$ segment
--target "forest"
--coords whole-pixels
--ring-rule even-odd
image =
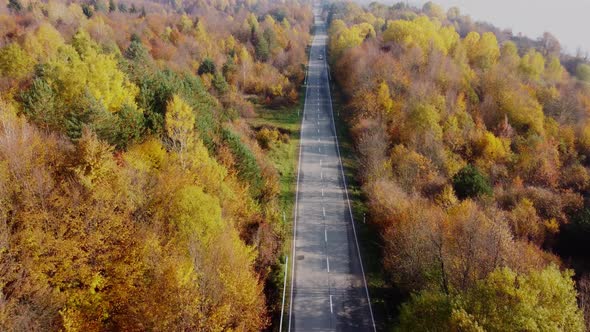
[[[536,40],[514,35],[489,25],[475,22],[456,8],[446,10],[430,1],[420,9],[401,3],[390,6],[376,3],[363,7],[351,2],[336,2],[325,8],[330,26],[329,54],[332,74],[345,102],[343,109],[360,165],[356,174],[366,201],[371,226],[379,240],[383,270],[388,284],[404,295],[395,324],[398,331],[585,331],[590,329],[590,271],[587,266],[590,232],[590,67],[585,57],[562,54],[558,40],[549,33]]]
[[[282,282],[281,259],[287,228],[281,218],[280,175],[268,156],[273,147],[289,140],[289,135],[272,128],[253,128],[248,122],[260,109],[277,110],[298,105],[312,20],[311,5],[305,1],[231,0],[189,0],[159,1],[104,0],[74,1],[9,0],[0,4],[0,331],[258,331],[268,329],[277,310],[277,283]]]

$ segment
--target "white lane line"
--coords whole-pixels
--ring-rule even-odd
[[[324,190],[322,187],[321,192],[323,198],[324,196]]]
[[[328,242],[327,235],[327,228],[325,228],[325,242],[327,243]]]
[[[326,256],[327,268],[327,272],[330,272],[329,258],[330,257]]]
[[[330,312],[333,313],[333,306],[332,299],[332,295],[329,296],[330,302]]]
[[[326,216],[325,207],[322,207],[323,211],[323,216],[325,219]]]
[[[323,171],[321,171],[321,178],[323,181]]]
[[[322,166],[322,160],[320,160],[320,169]]]

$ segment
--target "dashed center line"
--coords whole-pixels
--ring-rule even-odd
[[[329,295],[330,303],[330,312],[333,313],[333,306],[332,299],[332,295]]]

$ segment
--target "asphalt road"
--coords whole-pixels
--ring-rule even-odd
[[[327,39],[326,25],[318,15],[319,7],[314,9],[316,23],[314,37],[310,52],[310,60],[307,79],[307,90],[302,123],[296,211],[294,229],[293,278],[291,290],[291,301],[289,317],[289,331],[375,331],[375,327],[351,213],[345,185],[335,132],[325,52]]]

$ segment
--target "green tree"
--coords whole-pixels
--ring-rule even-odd
[[[208,74],[214,74],[216,71],[216,66],[212,59],[208,58],[205,58],[201,63],[198,69],[198,73],[199,75]]]
[[[218,93],[223,94],[229,89],[229,86],[223,75],[218,72],[216,72],[213,77],[212,83],[214,87],[217,91]]]
[[[20,0],[9,0],[8,3],[7,8],[11,11],[17,13],[21,12],[23,10],[23,6]]]
[[[91,18],[94,14],[94,8],[92,5],[85,3],[82,4],[82,9],[84,14],[87,18]]]
[[[268,60],[270,56],[270,47],[268,41],[265,37],[263,33],[258,30],[257,30],[252,34],[254,34],[254,38],[255,52],[257,59],[264,62]]]
[[[21,94],[20,98],[22,102],[24,112],[30,120],[40,126],[54,130],[59,130],[63,115],[56,104],[56,98],[55,93],[49,84],[44,80],[39,78],[35,78],[30,88]]]
[[[461,199],[477,197],[483,195],[492,195],[492,189],[485,176],[481,174],[479,170],[474,165],[467,165],[456,174],[453,178],[453,187],[458,197]]]
[[[117,124],[116,122],[117,133],[113,142],[118,149],[123,149],[132,144],[140,139],[144,131],[144,118],[143,113],[134,106],[132,106],[125,104],[116,115],[117,117]]]

